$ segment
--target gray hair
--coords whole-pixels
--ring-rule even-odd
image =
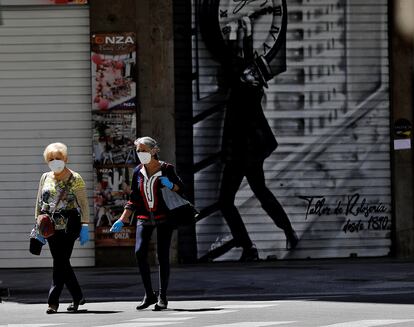
[[[159,149],[159,146],[156,140],[148,136],[144,136],[139,138],[134,141],[134,145],[137,146],[140,144],[143,144],[147,146],[152,150],[152,149],[156,149],[158,153]]]

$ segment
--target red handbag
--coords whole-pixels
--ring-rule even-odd
[[[47,238],[51,236],[55,233],[54,223],[49,215],[50,214],[39,214],[37,218],[37,225],[38,231],[41,236],[45,238]]]

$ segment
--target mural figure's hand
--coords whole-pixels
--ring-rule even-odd
[[[261,80],[259,76],[259,73],[256,66],[253,64],[251,64],[244,70],[240,78],[242,82],[243,82],[252,86],[258,86],[261,84]]]
[[[248,37],[252,35],[252,27],[251,20],[249,16],[244,16],[241,20],[241,25],[244,30],[245,34],[245,35],[243,36]]]

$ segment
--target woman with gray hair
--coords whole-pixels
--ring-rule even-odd
[[[129,220],[133,213],[137,219],[135,254],[145,290],[145,295],[142,301],[135,309],[142,310],[155,303],[155,310],[162,310],[168,307],[167,292],[170,270],[169,254],[172,234],[174,227],[169,222],[168,209],[163,199],[161,189],[165,187],[182,195],[183,190],[183,183],[176,173],[173,165],[159,160],[158,155],[160,149],[157,142],[149,136],[139,138],[134,142],[138,157],[141,163],[135,168],[132,179],[130,199],[125,206],[122,214],[111,228],[111,232],[120,232],[122,228]],[[157,228],[157,253],[159,265],[159,288],[158,299],[153,290],[148,259],[149,245],[154,228]]]

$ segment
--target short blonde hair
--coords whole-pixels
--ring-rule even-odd
[[[59,153],[63,156],[66,161],[68,157],[67,147],[65,144],[58,142],[56,143],[52,143],[47,146],[44,151],[43,155],[45,162],[48,162],[48,158],[51,153]]]

